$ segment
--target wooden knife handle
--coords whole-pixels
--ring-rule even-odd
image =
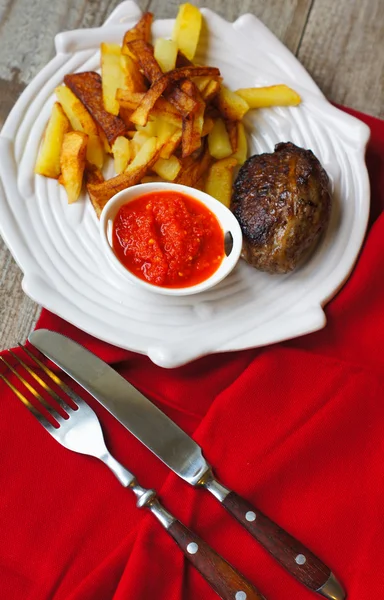
[[[202,575],[220,597],[224,600],[265,600],[264,596],[240,573],[235,569],[218,554],[205,542],[176,519],[167,530],[177,543],[184,553],[187,558]]]
[[[299,581],[312,590],[318,592],[325,597],[340,600],[345,599],[345,593],[327,566],[301,543],[268,518],[264,514],[231,490],[221,501],[229,513],[234,516],[263,547],[289,572]]]

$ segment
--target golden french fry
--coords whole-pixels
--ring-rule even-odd
[[[112,146],[112,150],[114,158],[114,167],[117,174],[124,172],[130,160],[131,155],[130,144],[129,140],[125,137],[119,136],[115,141]]]
[[[62,181],[67,193],[69,204],[75,202],[79,197],[81,190],[86,158],[86,151],[88,135],[82,132],[72,131],[64,135],[63,143],[61,148],[60,161]]]
[[[193,187],[199,179],[203,176],[210,166],[212,162],[212,158],[207,147],[196,159],[190,156],[182,160],[182,168],[179,174],[174,182]]]
[[[212,67],[204,67],[193,66],[176,69],[163,75],[160,79],[155,82],[144,96],[138,107],[132,115],[131,119],[134,124],[145,125],[148,119],[150,112],[153,108],[156,102],[170,84],[178,81],[196,76],[208,75],[213,77],[220,76],[220,72],[219,69]]]
[[[237,161],[239,165],[243,165],[246,160],[248,155],[248,147],[246,135],[245,130],[243,123],[239,122],[237,124],[238,133],[237,140],[238,144],[237,149],[233,156]]]
[[[215,162],[209,169],[205,184],[205,192],[209,194],[221,202],[229,208],[232,194],[232,189],[233,171],[237,164],[237,159],[230,157]]]
[[[161,177],[154,175],[150,175],[142,178],[140,183],[144,184],[145,183],[151,183],[156,182],[156,183],[165,181]]]
[[[144,77],[140,71],[137,64],[131,57],[127,55],[121,54],[120,58],[121,66],[123,73],[123,89],[127,89],[133,92],[147,92],[147,87]]]
[[[201,137],[204,137],[209,134],[212,130],[214,126],[215,120],[211,117],[209,115],[205,115],[204,118],[203,128],[201,133]]]
[[[150,83],[157,81],[163,74],[162,70],[154,56],[153,47],[143,40],[134,40],[128,44],[130,51],[134,55],[141,70]]]
[[[141,148],[152,136],[148,135],[145,131],[142,131],[138,130],[133,136],[130,142],[131,160],[136,157]]]
[[[51,115],[45,130],[41,146],[38,155],[35,167],[35,173],[53,178],[58,178],[61,170],[60,163],[60,154],[64,136],[70,129],[70,123],[63,109],[59,103],[56,101],[52,108]]]
[[[192,60],[195,54],[200,34],[202,23],[202,16],[198,8],[188,3],[180,5],[176,19],[172,35],[172,39],[176,42],[179,50],[185,55],[187,59]]]
[[[162,142],[160,153],[160,157],[166,159],[170,158],[170,157],[175,151],[181,143],[182,137],[182,131],[178,128],[167,140]]]
[[[90,163],[86,160],[84,175],[85,182],[86,184],[91,183],[95,184],[104,182],[104,177],[100,169],[95,165],[91,163]]]
[[[217,100],[217,104],[220,112],[225,119],[235,121],[240,121],[244,116],[249,109],[249,106],[245,100],[240,96],[236,93],[230,90],[221,84]]]
[[[245,88],[237,90],[235,93],[246,101],[250,108],[258,108],[274,106],[295,106],[301,103],[301,99],[300,95],[292,89],[285,85],[281,84],[267,87],[251,88]]]
[[[120,135],[125,135],[127,131],[127,127],[122,119],[118,115],[113,115],[105,110],[103,103],[101,78],[99,74],[95,72],[83,72],[64,76],[64,82],[72,91],[85,107],[99,127],[104,133],[110,146],[114,141]]]
[[[219,93],[221,84],[218,80],[215,79],[210,81],[206,88],[202,91],[202,97],[206,104],[210,103],[218,94]]]
[[[119,104],[116,98],[116,91],[124,86],[124,73],[122,68],[121,55],[121,49],[120,45],[111,43],[101,43],[100,49],[101,53],[101,69],[102,89],[103,103],[105,110],[114,115],[119,115]]]
[[[147,11],[141,18],[137,24],[131,29],[126,32],[124,36],[122,48],[122,53],[128,55],[132,55],[128,45],[132,41],[140,39],[148,43],[150,41],[151,31],[151,27],[153,19],[153,14]]]
[[[155,43],[154,48],[154,56],[161,69],[163,73],[173,70],[175,68],[178,50],[177,44],[175,41],[162,38],[158,38]]]
[[[162,178],[167,181],[172,181],[176,178],[180,171],[181,167],[181,162],[175,155],[171,155],[169,159],[164,159],[160,157],[154,164],[152,167],[152,171],[153,171]]]
[[[232,148],[227,130],[224,121],[221,119],[216,119],[216,120],[212,129],[208,136],[208,145],[211,156],[217,159],[222,159],[228,157],[232,154]]]
[[[237,123],[239,122],[233,121],[226,121],[225,124],[228,134],[233,154],[237,151],[238,143],[238,132]]]

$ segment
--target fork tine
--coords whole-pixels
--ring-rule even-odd
[[[79,402],[82,401],[64,381],[47,366],[28,350],[26,347],[19,343],[19,347],[52,379],[71,399],[75,404],[75,405],[79,405]]]
[[[24,379],[24,377],[19,374],[8,362],[3,356],[0,356],[0,360],[6,365],[19,380],[37,400],[43,404],[46,409],[50,414],[58,423],[62,423],[65,419],[40,395],[29,383],[29,382]]]
[[[55,429],[53,426],[29,401],[4,375],[0,374],[0,377],[6,384],[14,393],[17,397],[28,409],[47,430],[50,431]]]
[[[37,373],[36,373],[20,358],[11,350],[8,350],[11,355],[15,358],[42,387],[61,407],[64,411],[69,411],[73,410],[68,404],[68,403],[63,400],[45,381],[41,379]]]

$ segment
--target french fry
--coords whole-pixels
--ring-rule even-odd
[[[214,126],[215,120],[211,117],[209,115],[205,115],[204,118],[203,128],[201,133],[201,137],[204,137],[209,134],[212,130]]]
[[[179,174],[175,180],[175,182],[191,187],[193,187],[196,183],[206,172],[209,168],[213,160],[209,153],[208,147],[196,158],[190,156],[182,160],[182,168]]]
[[[101,43],[100,49],[101,53],[101,71],[102,89],[103,103],[105,110],[114,115],[119,115],[119,104],[116,98],[116,91],[124,86],[124,73],[122,68],[121,55],[121,49],[120,45],[111,43]]]
[[[144,77],[140,71],[137,64],[131,57],[127,55],[121,54],[120,58],[121,66],[124,76],[123,87],[133,92],[147,92],[147,87]]]
[[[238,143],[238,130],[237,123],[239,122],[231,121],[226,121],[225,124],[228,134],[233,154],[237,151]]]
[[[250,108],[258,108],[274,106],[295,106],[301,103],[301,99],[300,95],[292,89],[285,85],[281,84],[267,87],[251,88],[245,88],[237,90],[235,93],[246,101]]]
[[[127,131],[127,127],[121,118],[106,111],[103,104],[101,78],[99,74],[94,72],[83,72],[64,76],[64,82],[72,91],[83,104],[105,135],[110,146],[117,137],[125,135]]]
[[[35,173],[48,177],[57,179],[61,173],[60,160],[60,154],[64,136],[70,129],[70,123],[63,109],[59,103],[56,101],[52,108],[52,112],[45,131],[35,167]]]
[[[123,136],[119,136],[115,141],[112,147],[112,150],[114,158],[114,167],[117,174],[124,172],[130,160],[131,155],[130,144],[129,140]]]
[[[141,70],[150,83],[157,81],[163,74],[163,72],[160,66],[154,56],[154,51],[152,46],[141,39],[127,43],[132,55],[133,53]]]
[[[168,159],[175,151],[181,143],[182,137],[182,131],[178,129],[170,136],[166,142],[164,142],[161,148],[160,155],[161,158]]]
[[[145,183],[152,183],[156,182],[156,183],[165,181],[161,177],[154,175],[148,175],[150,176],[146,176],[141,179],[140,183],[144,184]]]
[[[246,135],[244,126],[242,122],[238,122],[237,125],[238,132],[237,139],[237,143],[238,143],[236,152],[232,155],[237,161],[240,166],[246,161],[248,153],[248,147]]]
[[[237,164],[237,159],[230,157],[215,162],[209,169],[205,184],[205,192],[209,194],[221,202],[229,208],[232,194],[232,189],[233,171]]]
[[[221,85],[219,81],[215,79],[214,79],[209,82],[209,83],[206,88],[202,91],[202,95],[203,99],[207,104],[211,102],[218,94],[220,90]]]
[[[158,38],[155,43],[154,48],[154,57],[159,65],[163,73],[165,73],[174,69],[176,65],[176,62],[178,50],[177,42],[163,38]]]
[[[128,130],[134,130],[135,128],[134,124],[131,123],[130,118],[133,112],[133,110],[131,110],[120,105],[119,116],[124,122]]]
[[[103,183],[105,180],[103,175],[100,169],[95,165],[90,163],[86,160],[84,174],[84,179],[86,184],[91,183],[96,184]]]
[[[131,118],[132,122],[141,125],[145,125],[148,119],[150,112],[159,98],[170,84],[178,81],[196,76],[206,75],[214,77],[220,75],[219,69],[212,67],[204,67],[192,66],[173,70],[163,75],[160,79],[155,82],[144,96],[138,107],[133,114]]]
[[[193,62],[186,57],[179,49],[178,51],[176,61],[176,68],[180,68],[189,66],[193,66]]]
[[[89,137],[87,148],[87,160],[95,165],[99,168],[102,168],[104,161],[104,154],[102,141],[99,138],[97,125],[84,105],[71,90],[68,86],[65,85],[56,87],[55,92],[56,96],[60,103],[74,130],[86,133]]]
[[[214,124],[212,131],[208,134],[208,145],[211,156],[217,159],[222,159],[228,157],[233,153],[232,148],[227,130],[224,121],[221,119],[217,119]]]
[[[131,29],[126,32],[124,36],[122,48],[122,54],[130,55],[134,58],[131,54],[128,44],[135,40],[143,40],[148,43],[150,41],[151,33],[151,27],[153,19],[153,14],[147,11],[141,18],[137,24]]]
[[[100,215],[105,205],[112,196],[126,188],[139,183],[146,173],[156,161],[158,157],[159,151],[156,138],[150,138],[142,147],[132,162],[128,166],[125,172],[114,177],[100,184],[88,184],[87,187],[93,205],[98,215]]]
[[[153,171],[162,178],[167,181],[174,181],[181,169],[181,162],[175,155],[171,155],[169,159],[164,159],[160,157],[154,164],[152,167],[152,171]]]
[[[130,145],[131,159],[135,158],[138,153],[143,145],[153,136],[148,135],[145,131],[136,131],[130,142]]]
[[[187,59],[192,60],[195,54],[200,34],[202,23],[202,16],[198,8],[188,3],[180,5],[172,34],[172,38],[176,43],[180,51],[185,55]]]
[[[65,133],[61,149],[60,160],[61,173],[62,181],[67,193],[69,204],[73,203],[78,200],[81,190],[86,158],[86,151],[88,135],[82,132],[76,131]]]
[[[245,100],[240,96],[223,85],[221,85],[217,99],[217,105],[223,117],[228,120],[239,121],[241,120],[249,109],[249,106]]]
[[[203,92],[208,86],[211,82],[212,80],[208,77],[203,77],[196,77],[192,79],[193,82],[196,86],[200,93],[201,95]]]
[[[182,91],[188,94],[197,104],[197,108],[193,114],[189,115],[183,119],[182,138],[182,156],[185,157],[190,155],[201,146],[202,132],[204,121],[205,104],[202,100],[200,95],[194,83],[189,80],[185,80],[181,85]]]
[[[175,86],[173,90],[166,95],[167,100],[175,107],[177,111],[182,117],[186,117],[196,110],[198,105],[196,99],[190,96],[177,86]],[[191,83],[188,79],[186,82]]]

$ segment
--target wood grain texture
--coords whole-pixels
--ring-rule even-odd
[[[247,11],[253,13],[296,54],[330,100],[348,105],[377,116],[384,117],[384,17],[383,0],[263,0],[244,0],[240,2],[229,2],[225,0],[196,0],[195,5],[209,7],[231,21]],[[0,120],[1,127],[14,103],[25,87],[54,54],[54,37],[58,32],[75,28],[100,26],[120,1],[118,0],[39,0],[35,3],[28,0],[0,0]],[[24,296],[20,286],[22,275],[0,239],[0,349],[13,345],[26,337],[36,321],[39,310],[35,304]],[[142,10],[150,9],[159,18],[175,17],[179,3],[175,0],[136,0]]]
[[[328,98],[333,101],[379,117],[384,119],[384,0],[353,0],[336,2],[332,0],[318,0],[313,3],[298,52],[299,59]]]

